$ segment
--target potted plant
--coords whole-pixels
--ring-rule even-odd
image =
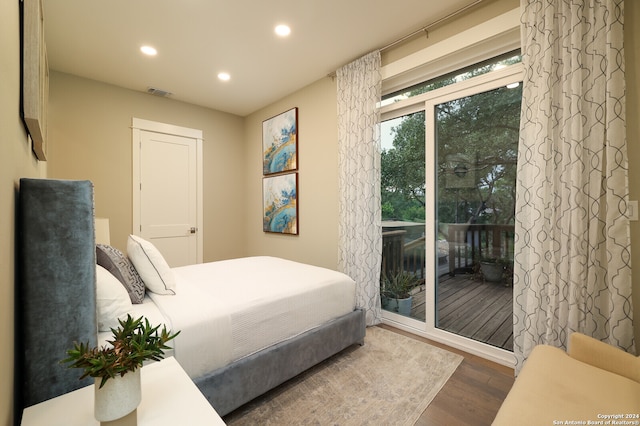
[[[171,349],[166,343],[175,338],[180,332],[170,334],[164,325],[160,332],[158,326],[153,327],[145,317],[134,319],[128,314],[126,319],[118,321],[120,325],[117,329],[112,328],[113,338],[107,341],[110,346],[106,346],[90,348],[88,344],[74,342],[74,347],[66,352],[68,357],[60,363],[70,363],[69,368],[80,368],[84,370],[80,379],[90,376],[95,378],[95,418],[100,421],[111,421],[122,417],[133,411],[139,404],[141,399],[140,390],[140,369],[145,361],[152,360],[158,361],[164,358],[164,350]]]
[[[502,282],[504,278],[505,272],[508,266],[510,266],[511,260],[499,257],[480,257],[480,268],[483,279],[490,282]]]
[[[406,316],[410,316],[412,299],[411,291],[418,283],[418,279],[414,275],[404,271],[400,271],[392,275],[384,274],[382,278],[381,295],[382,307],[387,310],[394,311]]]

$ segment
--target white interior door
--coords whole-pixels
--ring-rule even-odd
[[[138,154],[134,161],[134,190],[137,200],[134,205],[134,233],[151,242],[159,249],[171,267],[180,266],[202,262],[202,251],[201,231],[202,223],[201,202],[200,139],[192,137],[142,129],[138,129],[134,127],[134,150]]]

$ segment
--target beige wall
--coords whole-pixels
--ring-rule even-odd
[[[95,215],[110,218],[111,244],[124,251],[127,237],[132,231],[132,170],[131,125],[133,117],[203,130],[204,260],[209,261],[240,256],[244,254],[243,218],[245,213],[243,191],[245,183],[243,133],[243,119],[237,116],[139,92],[128,90],[62,73],[52,72],[50,84],[50,116],[49,177],[67,179],[90,179],[95,185]]]
[[[247,249],[249,254],[270,254],[332,268],[337,267],[337,118],[335,84],[330,78],[325,78],[247,117],[245,125],[246,163],[250,166],[247,172]],[[261,171],[260,165],[261,121],[295,106],[299,107],[299,125],[300,233],[297,237],[263,234],[260,227]],[[640,85],[638,81],[640,70],[640,27],[629,23],[640,22],[640,6],[635,2],[625,2],[625,48],[627,71],[627,104],[629,156],[629,164],[640,162],[640,120],[634,119],[640,115]],[[496,0],[461,16],[456,20],[430,30],[429,37],[420,36],[383,54],[384,65],[453,35],[463,29],[467,29],[519,6],[519,0]],[[634,304],[636,308],[634,327],[636,344],[640,349],[640,271],[633,275]],[[631,222],[632,250],[632,263],[640,266],[640,222]],[[632,167],[629,174],[631,199],[640,200],[640,168]]]
[[[335,269],[337,268],[338,236],[337,102],[335,81],[328,76],[245,118],[245,134],[247,174],[246,226],[247,234],[246,244],[249,256],[269,254]],[[298,107],[299,121],[299,236],[293,236],[264,233],[261,229],[262,174],[261,167],[262,121],[293,107]],[[383,64],[396,60],[434,43],[456,34],[461,28],[466,29],[519,6],[519,0],[500,0],[488,2],[482,9],[460,16],[456,22],[433,29],[428,38],[420,36],[383,54]]]
[[[0,365],[4,367],[0,381],[0,425],[13,425],[13,418],[14,344],[14,315],[19,312],[19,307],[14,306],[15,270],[16,252],[15,248],[16,204],[17,189],[20,177],[45,177],[47,164],[38,162],[33,154],[19,115],[20,95],[19,16],[18,1],[1,1],[0,6],[0,339],[3,343],[0,347]]]
[[[335,82],[328,77],[312,84],[263,109],[248,116],[245,121],[245,147],[247,208],[245,226],[247,230],[246,244],[249,255],[272,255],[333,269],[337,269],[338,232],[337,119],[337,103]],[[298,107],[298,150],[299,236],[266,233],[262,232],[262,121],[294,107]]]
[[[337,265],[337,120],[335,82],[330,78],[324,78],[245,118],[131,91],[59,73],[51,74],[49,177],[93,180],[96,186],[96,214],[111,218],[113,244],[123,250],[125,239],[131,228],[131,116],[204,130],[205,261],[247,255],[270,254],[332,268]],[[45,176],[48,165],[37,162],[30,150],[24,130],[17,114],[19,102],[19,55],[18,2],[0,2],[0,176],[0,335],[5,343],[0,350],[0,365],[13,365],[13,357],[14,298],[15,226],[16,191],[18,178],[28,176]],[[292,107],[299,107],[299,124],[300,236],[265,235],[261,229],[261,121]],[[640,4],[626,1],[625,45],[627,66],[627,103],[629,164],[640,162],[640,120],[635,119],[640,114],[640,27],[629,24],[640,21]],[[414,41],[415,45],[387,52],[383,59],[391,60],[457,31],[460,25],[467,27],[518,5],[518,0],[499,0],[490,3],[480,11],[432,31],[429,38]],[[8,369],[0,383],[0,425],[12,425],[12,370]],[[634,302],[636,308],[635,337],[640,347],[640,274],[633,276]],[[640,265],[640,223],[631,224],[633,265]],[[640,169],[632,167],[630,171],[631,199],[640,199]]]

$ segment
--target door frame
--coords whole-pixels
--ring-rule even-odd
[[[409,55],[381,67],[383,94],[388,94],[468,66],[521,47],[520,36],[520,9],[517,7]],[[470,339],[442,330],[410,318],[391,312],[383,311],[383,322],[417,335],[434,340],[510,367],[515,366],[515,358],[511,352],[478,343]],[[401,101],[387,106],[381,106],[380,110],[381,114],[388,113],[387,119],[426,109],[427,94],[423,94],[421,105]],[[430,324],[434,323],[435,319],[431,317]],[[435,250],[432,246],[432,256]],[[410,98],[415,101],[417,97]]]
[[[132,117],[132,160],[133,164],[132,171],[132,234],[139,236],[141,230],[140,215],[141,203],[140,199],[141,177],[140,169],[141,155],[141,132],[144,131],[166,134],[188,138],[195,140],[196,144],[196,212],[197,217],[196,222],[197,229],[196,236],[196,259],[197,263],[203,263],[203,173],[202,160],[203,134],[202,130],[189,128]]]
[[[436,309],[435,300],[436,287],[435,264],[436,255],[435,238],[436,232],[435,209],[425,208],[425,223],[434,225],[425,227],[425,237],[427,242],[426,251],[427,266],[425,279],[426,293],[431,302],[425,304],[425,322],[383,310],[383,322],[398,328],[467,352],[509,367],[515,366],[515,358],[512,352],[483,343],[436,327],[435,322]],[[522,82],[524,71],[523,65],[519,63],[457,83],[384,106],[380,110],[382,118],[385,120],[425,110],[425,172],[425,176],[435,176],[434,127],[435,129],[434,108],[436,104],[494,89],[511,83]],[[434,189],[428,186],[435,183],[428,179],[425,188],[426,194],[435,194]]]

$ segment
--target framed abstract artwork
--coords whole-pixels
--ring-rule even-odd
[[[42,0],[31,0],[25,1],[21,0],[20,5],[22,17],[22,24],[23,32],[21,36],[23,49],[21,58],[22,64],[22,80],[21,115],[33,143],[32,148],[37,158],[42,161],[46,161],[47,111],[49,84],[49,74],[44,36],[43,9]]]
[[[298,190],[297,173],[288,173],[275,176],[268,176],[263,178],[263,231],[266,232],[298,235]]]
[[[263,174],[267,175],[297,170],[298,109],[296,107],[264,121],[262,126],[263,134]]]

